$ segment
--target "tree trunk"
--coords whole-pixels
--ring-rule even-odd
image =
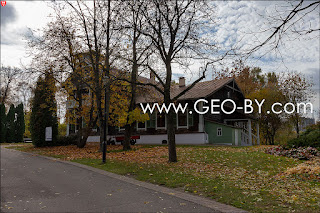
[[[128,111],[129,113],[133,111],[136,107],[135,96],[136,98],[136,85],[137,79],[138,69],[137,52],[136,45],[138,38],[136,34],[137,32],[136,25],[134,25],[133,43],[132,54],[133,58],[133,62],[131,76],[131,85],[130,83],[131,89],[131,96],[130,103]],[[129,118],[127,116],[127,123],[125,126],[125,132],[123,144],[123,149],[124,151],[131,150],[130,143],[131,137],[133,130],[133,124],[128,124],[128,122]]]
[[[125,132],[123,144],[123,149],[124,151],[131,150],[130,143],[133,127],[133,125],[128,124],[126,125],[125,126]]]
[[[77,142],[77,147],[80,148],[81,148],[85,147],[89,134],[85,132],[81,138],[80,141]]]
[[[167,130],[168,142],[169,162],[177,162],[176,147],[175,140],[175,136],[174,117],[176,115],[172,109],[171,109],[167,115]],[[171,94],[170,96],[171,89],[172,71],[171,62],[172,61],[168,60],[166,62],[166,70],[167,74],[166,83],[164,89],[164,105],[165,103],[168,107],[171,102]]]
[[[175,133],[174,120],[174,116],[176,116],[175,112],[172,110],[171,109],[167,116],[167,127],[168,143],[169,161],[170,162],[177,162],[176,146],[175,141]]]
[[[81,144],[83,142],[81,142],[83,138],[83,134],[82,121],[82,117],[80,114],[80,117],[77,123],[78,123],[79,128],[77,134],[77,144]]]

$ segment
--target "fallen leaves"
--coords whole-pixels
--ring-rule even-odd
[[[307,180],[311,179],[320,181],[320,159],[302,162],[296,159],[275,156],[265,154],[264,150],[271,146],[263,146],[243,147],[239,148],[222,146],[220,147],[177,147],[177,152],[179,161],[173,164],[168,162],[168,148],[164,146],[145,147],[140,145],[135,145],[131,151],[123,152],[121,145],[112,145],[107,147],[108,151],[107,156],[107,160],[127,162],[136,165],[138,169],[147,171],[148,178],[153,181],[160,174],[172,173],[169,179],[164,175],[163,180],[169,181],[176,176],[188,176],[194,179],[202,179],[206,181],[217,180],[222,181],[215,183],[209,188],[202,188],[201,183],[195,187],[193,184],[185,183],[184,190],[192,192],[196,194],[201,194],[205,191],[209,193],[217,194],[222,190],[226,190],[225,186],[231,184],[235,187],[240,190],[243,197],[252,197],[252,202],[266,203],[270,196],[276,198],[277,205],[296,204],[317,209],[320,202],[320,186],[315,186],[301,178],[295,178],[299,175]],[[29,151],[52,156],[62,156],[63,160],[83,159],[87,158],[94,159],[101,159],[102,154],[99,150],[99,143],[88,143],[85,148],[80,149],[75,146],[69,146],[38,148],[28,147]],[[161,168],[159,172],[149,168]]]
[[[302,163],[297,166],[292,168],[288,168],[285,174],[309,174],[309,175],[313,174],[318,175],[320,176],[320,158],[315,158],[315,159]]]

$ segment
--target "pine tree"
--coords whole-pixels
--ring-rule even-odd
[[[15,142],[22,142],[25,130],[25,123],[24,114],[23,105],[21,102],[16,108],[16,112],[15,129]]]
[[[0,104],[0,143],[2,143],[6,142],[6,118],[5,105],[1,103]]]
[[[16,120],[15,113],[15,107],[12,103],[9,110],[8,114],[7,112],[6,121],[6,142],[11,143],[15,142],[15,118]]]
[[[37,147],[50,146],[55,144],[57,139],[58,131],[58,126],[56,109],[57,109],[55,98],[55,81],[53,75],[47,71],[44,78],[40,77],[37,82],[32,103],[32,108],[30,124],[31,130],[31,136],[33,144]],[[46,127],[52,127],[52,141],[45,141],[45,135]]]

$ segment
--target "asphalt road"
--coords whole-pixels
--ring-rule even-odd
[[[207,207],[173,196],[174,193],[163,193],[160,191],[150,189],[125,181],[83,168],[65,163],[29,154],[7,149],[1,146],[1,212],[219,212]]]

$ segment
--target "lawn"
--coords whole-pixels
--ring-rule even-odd
[[[121,146],[108,146],[107,163],[101,165],[101,153],[97,144],[88,144],[83,150],[74,146],[41,148],[34,148],[30,145],[16,147],[21,150],[73,161],[123,175],[130,176],[139,180],[150,182],[203,196],[253,212],[320,212],[320,174],[309,175],[292,172],[313,164],[314,163],[318,165],[319,161],[304,162],[300,160],[284,157],[275,156],[264,153],[265,146],[253,147],[231,147],[199,146],[177,146],[178,163],[167,163],[167,146],[147,146],[135,145],[133,151],[123,152]]]

